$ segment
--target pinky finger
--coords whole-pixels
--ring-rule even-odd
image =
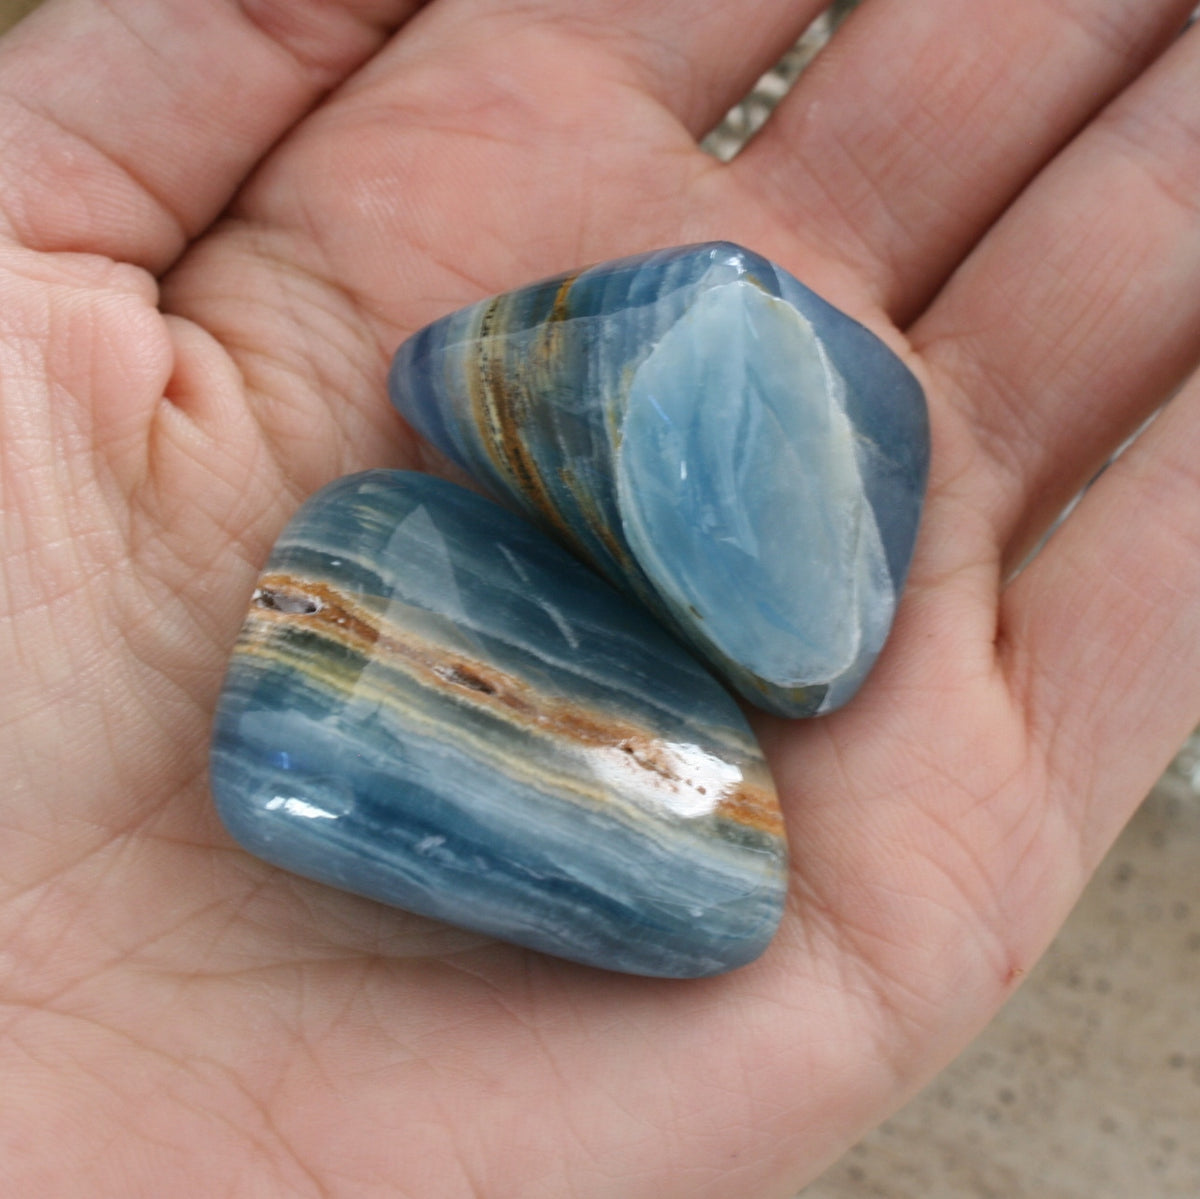
[[[1079,826],[1085,866],[1094,865],[1200,716],[1200,379],[1198,375],[1096,482],[1067,521],[1003,594],[1001,612],[1001,646],[1015,695],[1025,702],[1031,738],[1042,748],[1061,800]]]

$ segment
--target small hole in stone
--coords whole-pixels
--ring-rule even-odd
[[[251,600],[256,606],[289,614],[314,614],[322,610],[323,605],[321,601],[314,597],[287,593],[266,588],[259,588],[255,592]]]
[[[448,681],[456,685],[487,695],[496,695],[496,688],[489,682],[467,668],[456,665],[443,672]]]

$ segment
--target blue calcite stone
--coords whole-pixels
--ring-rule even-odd
[[[710,243],[615,261],[525,287],[447,316],[404,343],[389,375],[393,402],[419,433],[654,612],[754,704],[784,715],[808,715],[836,708],[854,695],[884,644],[912,554],[927,475],[929,440],[925,398],[915,377],[879,339],[766,259],[730,243]]]
[[[249,851],[301,875],[565,958],[626,972],[683,978],[726,971],[760,955],[780,921],[786,888],[786,848],[777,798],[761,753],[735,701],[653,619],[519,517],[467,490],[425,475],[378,471],[338,480],[306,503],[275,545],[251,604],[219,703],[211,761],[212,788],[226,826]]]

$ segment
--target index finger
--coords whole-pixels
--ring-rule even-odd
[[[364,61],[420,6],[422,0],[227,0],[199,4],[191,0],[55,0],[22,21],[0,41],[0,230],[34,250],[95,252],[161,272],[193,237],[213,219],[266,150],[324,94]]]

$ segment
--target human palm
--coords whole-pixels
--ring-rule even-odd
[[[57,0],[0,43],[0,512],[3,518],[0,906],[0,1176],[10,1194],[723,1197],[786,1196],[956,1053],[1008,995],[1055,931],[1091,869],[1200,710],[1199,394],[1187,386],[1021,574],[1004,585],[1065,502],[1192,369],[1200,352],[1199,46],[1177,34],[1191,0],[868,0],[756,142],[729,167],[703,156],[694,141],[815,13],[818,3],[582,0],[578,3],[369,0],[194,5],[181,0]],[[763,251],[887,339],[926,383],[935,433],[931,492],[907,594],[878,671],[848,709],[815,722],[760,721],[789,825],[794,870],[787,917],[766,957],[732,975],[680,983],[608,975],[465,934],[291,877],[244,855],[216,823],[206,785],[206,737],[225,662],[264,553],[302,497],[337,475],[369,466],[437,468],[385,403],[388,354],[409,331],[462,304],[555,271],[647,248],[719,237]]]

